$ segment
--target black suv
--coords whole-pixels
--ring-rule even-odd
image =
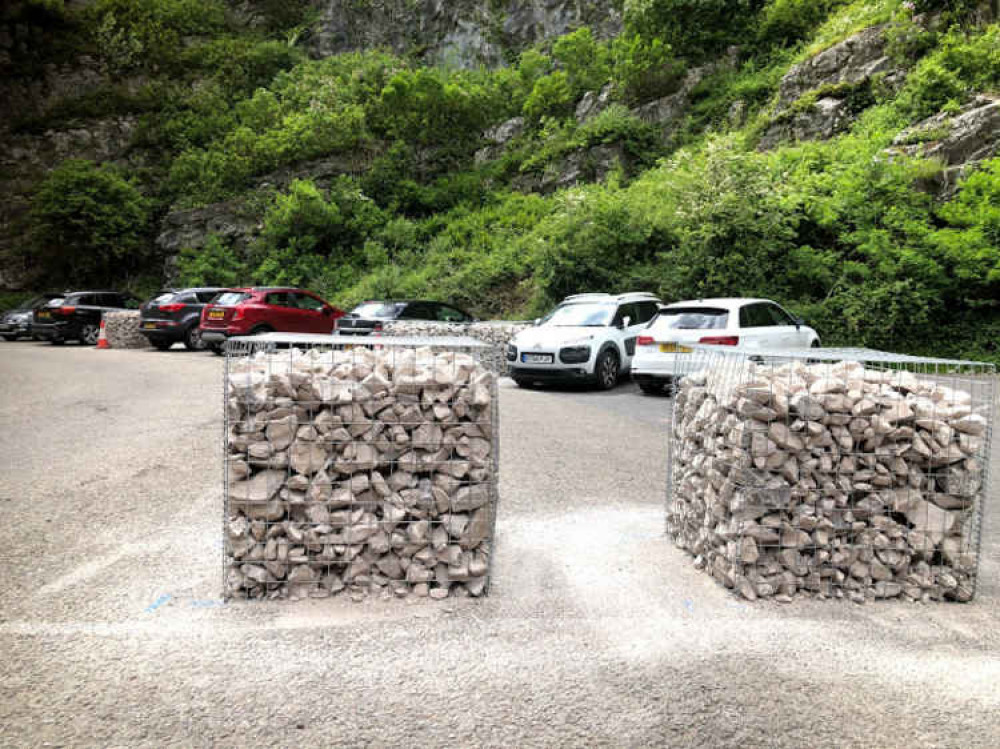
[[[437,302],[413,300],[414,301],[366,301],[355,307],[351,312],[337,320],[335,332],[344,335],[365,335],[381,331],[385,322],[395,320],[420,320],[461,323],[476,322],[477,319],[457,307]]]
[[[35,310],[31,330],[33,337],[50,340],[54,344],[61,344],[68,340],[76,340],[88,345],[95,345],[98,341],[102,316],[104,312],[124,309],[137,309],[140,301],[130,294],[112,291],[76,291],[66,292],[50,300],[47,304]]]
[[[168,350],[174,343],[182,342],[188,350],[202,350],[206,347],[202,340],[199,326],[202,310],[214,297],[229,289],[214,287],[163,290],[140,307],[139,331],[147,337],[152,345],[160,350]]]

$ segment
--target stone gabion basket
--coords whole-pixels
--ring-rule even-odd
[[[381,334],[385,336],[449,336],[468,337],[480,341],[489,347],[482,352],[482,362],[499,375],[507,375],[506,348],[511,339],[520,332],[532,326],[532,322],[520,321],[490,321],[470,323],[454,323],[414,320],[386,321]]]
[[[995,408],[996,375],[993,365],[899,356],[866,350],[820,349],[767,353],[717,346],[693,346],[687,356],[674,407],[666,527],[678,546],[693,554],[696,566],[748,599],[774,597],[785,602],[798,593],[863,601],[890,598],[967,601],[975,596],[983,508],[987,495],[991,424]]]
[[[121,311],[108,311],[103,314],[105,325],[105,333],[111,348],[138,349],[152,347],[148,340],[140,331],[140,311],[123,310]]]
[[[481,596],[488,591],[493,532],[498,495],[498,422],[496,376],[479,361],[483,345],[470,339],[390,339],[272,334],[228,341],[225,374],[226,431],[224,540],[225,544],[225,596],[241,598],[327,597],[345,591],[358,598],[374,592],[387,596]]]

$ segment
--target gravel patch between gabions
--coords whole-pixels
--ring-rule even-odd
[[[501,390],[502,491],[493,582],[488,598],[418,602],[334,599],[219,604],[221,581],[221,361],[209,355],[176,354],[165,368],[160,357],[19,343],[3,346],[0,449],[7,458],[0,500],[6,522],[0,526],[5,585],[0,590],[0,645],[4,651],[0,696],[1,745],[126,746],[385,745],[466,746],[995,746],[1000,676],[999,542],[996,503],[987,510],[979,593],[972,604],[847,606],[813,600],[743,603],[696,569],[663,535],[667,401],[642,397],[627,385],[610,393]]]

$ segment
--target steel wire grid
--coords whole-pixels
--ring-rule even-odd
[[[863,349],[758,350],[693,344],[678,360],[682,374],[672,410],[668,455],[667,530],[677,545],[694,555],[696,565],[748,599],[773,596],[785,601],[797,592],[862,601],[878,598],[970,601],[975,597],[985,503],[991,498],[990,459],[997,386],[995,365],[980,362],[916,357]]]
[[[489,590],[499,489],[499,426],[496,376],[480,361],[486,345],[468,338],[383,338],[272,334],[228,340],[224,372],[224,450],[223,585],[225,598],[280,598],[323,597],[347,591],[357,598],[374,590],[397,596],[486,595]]]

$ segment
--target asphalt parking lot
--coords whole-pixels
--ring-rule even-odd
[[[301,745],[370,746],[913,746],[996,747],[1000,740],[1000,512],[995,491],[987,510],[978,599],[968,605],[802,601],[742,603],[697,571],[662,533],[668,400],[644,397],[630,384],[608,393],[518,389],[506,381],[501,387],[501,499],[492,596],[436,602],[322,600],[221,604],[221,446],[222,360],[207,354],[58,347],[26,342],[0,344],[0,453],[3,457],[0,538],[0,746],[208,746]]]

